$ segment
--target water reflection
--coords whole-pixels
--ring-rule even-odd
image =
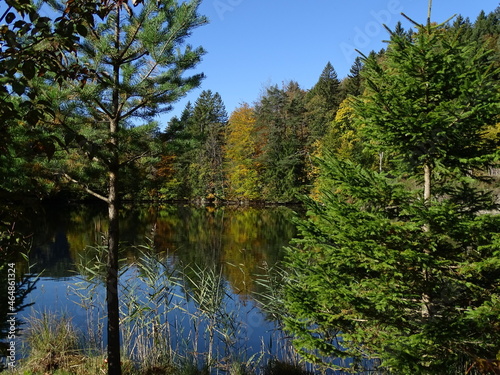
[[[121,210],[121,267],[123,271],[121,297],[123,320],[123,338],[132,337],[155,341],[158,330],[175,326],[176,335],[161,333],[162,337],[169,336],[170,347],[197,355],[204,351],[204,360],[221,353],[227,357],[229,342],[247,357],[262,349],[263,342],[269,343],[276,322],[266,318],[255,297],[263,286],[256,281],[263,270],[273,266],[283,255],[283,248],[295,234],[295,227],[291,221],[293,210],[285,207],[260,208],[214,207],[195,207],[179,205],[160,207],[130,206]],[[102,250],[107,229],[106,207],[101,205],[49,205],[39,212],[33,225],[22,228],[25,233],[31,233],[32,247],[29,257],[33,272],[43,274],[36,288],[29,296],[34,306],[19,316],[27,321],[32,314],[43,312],[54,314],[62,312],[72,317],[74,323],[90,337],[97,348],[102,350],[106,340],[104,327],[105,303],[102,283],[87,283],[82,263],[91,268],[105,258]],[[129,327],[136,327],[136,311],[157,311],[140,332]],[[158,272],[147,275],[143,262],[158,262]],[[161,301],[146,301],[141,296],[161,296]],[[204,332],[200,337],[192,336],[196,333]]]
[[[124,262],[133,263],[138,257],[138,245],[144,245],[152,238],[156,252],[166,253],[182,264],[196,265],[202,268],[223,265],[223,274],[235,293],[246,295],[256,289],[254,274],[260,273],[260,268],[264,265],[273,265],[283,255],[283,248],[295,234],[295,227],[290,221],[294,211],[285,207],[262,208],[206,207],[194,207],[178,205],[160,207],[128,207],[121,211],[121,225],[122,257]],[[33,247],[30,254],[30,261],[34,266],[32,272],[43,272],[44,277],[61,278],[74,276],[76,271],[75,264],[79,259],[94,256],[88,249],[102,244],[107,230],[106,207],[99,205],[71,206],[53,205],[45,208],[44,215],[40,214],[32,228],[23,228],[24,233],[31,230]]]

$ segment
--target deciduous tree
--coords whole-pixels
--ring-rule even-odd
[[[256,136],[256,123],[253,108],[249,107],[247,103],[234,110],[230,117],[228,124],[225,152],[225,161],[226,165],[229,190],[229,197],[240,200],[254,200],[260,198],[259,185],[259,166],[257,161],[258,150]]]

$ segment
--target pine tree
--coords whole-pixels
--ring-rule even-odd
[[[354,62],[350,69],[350,73],[347,78],[347,81],[345,85],[345,89],[346,95],[358,96],[362,94],[363,89],[361,73],[363,66],[361,57],[356,57]]]
[[[124,168],[144,155],[144,151],[134,151],[129,147],[138,140],[134,126],[142,121],[148,124],[157,114],[171,110],[171,104],[190,90],[198,86],[203,77],[200,73],[185,78],[184,73],[196,65],[204,52],[201,48],[194,49],[184,42],[193,29],[206,23],[206,19],[196,14],[200,1],[196,0],[185,2],[147,0],[132,9],[125,2],[117,2],[101,21],[88,25],[88,34],[75,45],[79,58],[93,72],[95,79],[85,85],[63,86],[64,90],[59,95],[60,108],[58,126],[62,127],[66,134],[64,138],[65,147],[70,148],[77,146],[90,162],[99,163],[108,175],[106,191],[96,191],[79,182],[69,173],[64,173],[68,179],[82,186],[85,190],[108,204],[109,227],[108,236],[108,255],[106,281],[108,317],[108,374],[121,374],[120,355],[118,283],[119,210],[121,178]]]
[[[309,125],[309,143],[312,143],[325,134],[329,122],[333,120],[341,100],[342,92],[340,88],[340,83],[335,70],[329,61],[321,73],[318,81],[308,93],[306,97],[307,121]]]
[[[413,42],[404,37],[393,34],[391,43],[382,63],[376,58],[365,59],[365,75],[368,88],[368,99],[359,100],[356,108],[360,124],[366,123],[367,137],[379,140],[379,150],[397,153],[400,165],[408,170],[423,172],[425,190],[423,199],[430,200],[433,171],[437,175],[442,166],[449,171],[458,169],[464,173],[486,161],[495,145],[485,143],[481,136],[485,125],[493,123],[498,111],[498,105],[495,101],[497,93],[491,63],[487,56],[492,54],[484,49],[478,49],[476,43],[458,41],[454,33],[443,27],[420,26]],[[471,112],[465,108],[475,108]]]
[[[187,129],[191,128],[190,122],[192,118],[193,114],[193,107],[190,100],[186,105],[181,114],[180,118],[174,116],[168,123],[164,133],[163,132],[162,139],[166,142],[176,140],[184,139],[187,135]]]
[[[412,30],[406,31],[403,26],[401,22],[399,21],[396,25],[394,29],[391,33],[391,37],[402,38],[404,39],[405,37],[410,42],[413,34],[413,32]]]
[[[193,116],[190,123],[191,127],[188,131],[195,140],[196,144],[192,152],[192,157],[190,169],[190,177],[193,192],[197,197],[214,199],[215,198],[224,198],[225,182],[225,178],[223,164],[223,150],[225,138],[225,133],[228,119],[224,104],[219,93],[214,93],[210,90],[205,90],[200,95],[195,104],[193,111]]]
[[[198,140],[193,137],[189,129],[193,129],[193,105],[188,101],[179,118],[175,115],[168,123],[165,132],[160,135],[163,142],[162,159],[158,166],[158,178],[156,182],[159,187],[160,195],[166,199],[187,199],[192,197],[192,187],[189,180],[189,169],[192,162],[193,154],[193,150],[199,146]]]
[[[333,110],[334,111],[338,106],[340,102],[339,93],[339,88],[340,82],[338,78],[337,74],[332,64],[328,62],[322,72],[316,85],[310,90],[313,95],[318,95],[324,98],[326,107],[329,111]]]
[[[175,117],[171,119],[163,136],[165,143],[165,149],[166,157],[162,166],[162,171],[168,171],[168,179],[163,181],[165,185],[163,188],[164,194],[172,198],[181,199],[224,199],[226,179],[224,172],[223,153],[228,118],[223,101],[219,93],[214,93],[210,90],[203,90],[193,106],[189,102],[182,113],[180,118]]]

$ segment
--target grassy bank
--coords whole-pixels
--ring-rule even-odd
[[[107,370],[107,364],[105,354],[97,348],[90,346],[87,337],[75,327],[69,317],[63,315],[45,314],[30,317],[28,325],[25,330],[25,341],[26,357],[16,363],[16,368],[8,373],[23,375],[47,374],[62,375],[88,375],[105,374]],[[216,373],[232,375],[251,375],[255,374],[274,375],[286,374],[291,375],[310,374],[298,364],[271,359],[262,364],[263,355],[254,357],[245,362],[229,359],[212,364],[200,363],[191,358],[173,353],[164,352],[162,356],[157,351],[153,356],[145,357],[140,361],[124,357],[122,361],[123,375],[207,375],[211,373]]]

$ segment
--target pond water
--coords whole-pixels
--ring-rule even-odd
[[[243,361],[253,356],[286,356],[287,345],[276,321],[261,309],[267,284],[274,279],[265,276],[284,255],[284,248],[297,233],[292,222],[293,210],[286,207],[254,208],[220,207],[196,207],[180,205],[167,205],[159,207],[139,206],[124,207],[121,211],[121,284],[122,338],[129,355],[141,360],[154,347],[184,356],[191,356],[221,365],[236,356]],[[88,344],[102,351],[105,340],[105,301],[98,266],[105,257],[103,246],[107,229],[106,208],[100,205],[50,205],[38,210],[35,220],[21,230],[29,234],[32,245],[29,255],[32,273],[41,275],[34,289],[24,302],[33,304],[18,314],[20,320],[29,321],[44,313],[54,316],[67,315],[88,340]],[[164,344],[156,345],[160,336]]]

